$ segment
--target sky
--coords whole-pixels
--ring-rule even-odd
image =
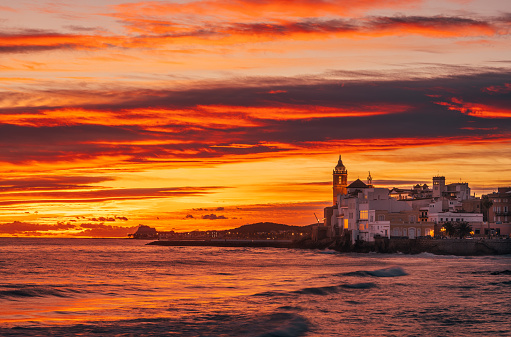
[[[348,180],[365,179],[370,171],[375,187],[410,187],[417,183],[431,183],[433,175],[445,175],[447,183],[467,181],[476,197],[511,184],[511,8],[507,0],[274,0],[197,0],[161,1],[109,0],[70,1],[0,0],[0,236],[125,237],[141,224],[174,231],[227,229],[262,221],[304,226],[315,222],[332,200],[332,172],[340,154],[348,171]]]

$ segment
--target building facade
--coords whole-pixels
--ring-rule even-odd
[[[511,235],[511,187],[499,187],[497,191],[491,194],[488,194],[488,198],[492,201],[492,205],[489,209],[488,216],[488,220],[487,235],[503,235],[507,236]]]
[[[429,188],[427,184],[417,184],[410,189],[397,189],[377,188],[372,185],[372,178],[369,173],[367,184],[358,179],[347,185],[347,170],[339,156],[339,161],[333,172],[333,186],[334,206],[325,208],[325,221],[324,226],[329,228],[330,236],[350,236],[352,243],[358,240],[371,242],[377,237],[401,237],[414,238],[427,236],[434,237],[445,222],[468,222],[472,227],[482,228],[484,224],[479,202],[470,196],[470,189],[467,183],[446,184],[443,176],[433,177],[433,189]],[[508,206],[501,211],[509,212],[510,207]],[[505,200],[511,201],[511,196]],[[467,211],[464,207],[472,209]]]

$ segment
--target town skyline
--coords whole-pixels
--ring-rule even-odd
[[[511,81],[511,14],[501,0],[351,1],[204,1],[79,1],[0,1],[0,70],[0,236],[121,236],[141,224],[164,230],[224,229],[265,221],[295,225],[311,225],[332,199],[332,170],[340,153],[348,170],[348,181],[365,180],[370,170],[374,186],[392,188],[431,183],[432,176],[443,175],[448,182],[467,182],[477,197],[511,185]]]

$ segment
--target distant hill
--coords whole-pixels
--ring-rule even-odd
[[[259,223],[249,224],[241,226],[230,231],[236,231],[242,233],[266,232],[277,231],[281,231],[292,230],[296,232],[309,233],[311,230],[311,225],[307,226],[294,226],[269,222],[261,222]]]

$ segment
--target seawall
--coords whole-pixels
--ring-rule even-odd
[[[199,246],[222,247],[261,247],[284,248],[311,249],[323,249],[327,248],[343,252],[353,252],[364,253],[371,252],[416,254],[426,252],[438,255],[474,256],[481,255],[498,255],[511,254],[511,239],[433,239],[421,238],[417,239],[399,238],[376,238],[375,242],[357,242],[352,246],[350,242],[326,240],[319,241],[305,240],[298,242],[293,242],[289,240],[170,240],[161,240],[148,243],[147,245],[172,246]]]
[[[284,248],[292,248],[292,240],[159,240],[146,244],[148,245],[171,246],[199,246],[222,247],[261,247]]]
[[[374,251],[384,253],[395,253],[399,252],[411,254],[415,254],[425,252],[441,255],[474,256],[477,255],[498,255],[511,254],[511,239],[433,239],[421,238],[417,239],[397,238],[377,238],[374,244]]]

